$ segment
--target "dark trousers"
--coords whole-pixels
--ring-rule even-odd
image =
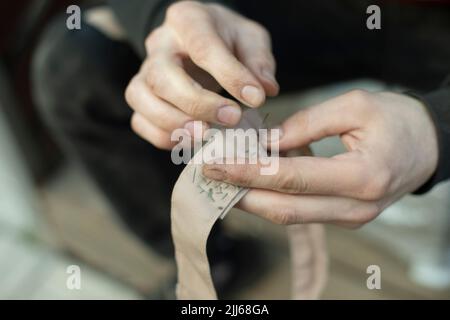
[[[123,220],[141,239],[163,254],[170,254],[172,250],[169,218],[171,189],[183,167],[172,165],[169,152],[159,150],[136,136],[129,127],[131,112],[124,99],[124,88],[140,66],[141,60],[128,44],[111,40],[85,23],[80,31],[66,30],[64,17],[51,24],[42,39],[34,57],[33,68],[34,93],[45,120],[65,149],[81,161],[112,203]],[[425,90],[436,87],[450,71],[450,21],[448,9],[437,8],[425,9],[414,5],[382,7],[382,30],[368,30],[365,23],[367,2],[363,1],[319,1],[313,6],[310,1],[280,1],[273,6],[260,6],[258,0],[239,1],[238,10],[266,26],[272,34],[274,51],[278,66],[277,77],[283,90],[298,89],[359,77],[370,77]]]
[[[33,73],[34,93],[44,119],[53,132],[54,136],[69,155],[78,158],[110,201],[124,222],[145,242],[163,254],[170,254],[172,250],[169,219],[171,190],[182,168],[172,164],[169,152],[159,150],[138,137],[130,128],[131,109],[127,105],[124,99],[124,93],[127,83],[138,70],[141,60],[127,44],[113,41],[85,23],[80,31],[71,32],[66,29],[64,20],[58,19],[48,29],[34,58],[34,69]]]

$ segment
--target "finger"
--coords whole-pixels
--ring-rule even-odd
[[[243,103],[251,107],[257,107],[263,104],[265,100],[265,93],[263,88],[257,79],[233,54],[219,35],[207,12],[199,8],[184,11],[179,10],[173,14],[169,14],[167,18],[178,34],[183,35],[184,50],[186,50],[194,63],[212,75],[221,86],[237,99]]]
[[[145,81],[141,75],[137,75],[131,80],[129,85],[126,90],[125,95],[127,102],[133,110],[145,117],[146,119],[165,131],[170,132],[178,128],[183,128],[189,122],[193,120],[192,118],[170,104],[154,95],[148,88]]]
[[[329,223],[345,225],[350,227],[364,224],[371,220],[379,214],[378,208],[375,204],[353,199],[337,197],[306,195],[289,195],[267,190],[252,189],[238,202],[237,207],[247,212],[254,214],[277,224],[323,223]]]
[[[369,175],[370,171],[360,155],[349,153],[344,157],[328,158],[314,157],[270,158],[279,161],[278,170],[274,170],[274,175],[265,175],[261,174],[264,167],[261,163],[255,164],[232,164],[231,159],[223,164],[203,164],[203,175],[211,179],[222,181],[243,187],[273,190],[285,193],[300,194],[313,194],[345,196],[363,199],[371,199],[372,185],[376,179],[371,180]]]
[[[271,143],[279,143],[280,150],[287,150],[310,144],[310,143],[321,139],[325,137],[342,134],[361,127],[370,114],[366,112],[364,108],[360,108],[359,100],[363,100],[359,97],[365,94],[361,91],[357,90],[326,101],[318,105],[299,111],[284,122],[281,127],[282,135],[279,141],[274,141]]]
[[[279,85],[275,78],[275,73],[276,67],[275,60],[272,53],[271,42],[269,34],[261,27],[255,23],[250,23],[248,28],[245,29],[237,35],[236,44],[236,53],[237,57],[258,79],[264,88],[267,95],[270,96],[276,96],[279,91]]]
[[[146,69],[146,82],[151,91],[157,96],[175,106],[194,119],[217,123],[228,126],[234,126],[239,122],[241,115],[241,109],[233,100],[225,98],[208,90],[202,88],[188,75],[174,56],[169,56],[165,53],[161,52],[156,52],[149,60]]]
[[[134,132],[138,134],[140,137],[149,142],[159,149],[163,149],[168,150],[172,148],[177,142],[171,141],[171,137],[169,133],[156,126],[150,122],[145,119],[145,117],[135,112],[131,119],[131,126]]]

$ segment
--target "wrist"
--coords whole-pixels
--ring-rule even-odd
[[[422,194],[429,191],[433,186],[450,177],[450,167],[448,164],[448,160],[450,156],[450,115],[449,111],[450,105],[450,88],[443,88],[427,94],[410,91],[405,93],[421,102],[433,124],[436,139],[437,151],[437,155],[436,166],[430,176],[417,190],[412,193],[416,194]]]

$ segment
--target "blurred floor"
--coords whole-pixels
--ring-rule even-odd
[[[39,206],[24,164],[2,113],[0,112],[0,256],[0,299],[134,299],[139,297],[134,290],[111,278],[57,249],[50,240],[52,231],[45,228],[42,217],[38,216]],[[72,265],[78,265],[81,270],[81,290],[71,290],[67,288],[66,283],[68,277],[67,268]],[[73,182],[66,180],[69,184]]]
[[[134,243],[135,240],[124,233],[120,225],[112,223],[104,204],[91,202],[92,207],[86,206],[80,213],[80,208],[77,189],[88,193],[92,189],[87,180],[83,181],[83,174],[74,167],[62,173],[57,190],[47,190],[47,201],[60,203],[58,210],[60,228],[64,224],[65,234],[71,234],[71,239],[65,239],[69,245],[78,249],[82,257],[108,274],[116,275],[131,286],[138,287],[141,293],[148,294],[158,285],[171,278],[174,269],[162,276],[156,276],[154,272],[165,270],[170,263],[157,257]],[[330,255],[330,278],[323,299],[450,299],[450,290],[434,290],[418,286],[408,276],[408,261],[393,248],[370,237],[364,228],[356,231],[328,226],[327,231],[327,239]],[[290,271],[289,266],[289,255],[283,227],[275,225],[234,209],[227,217],[226,222],[234,232],[248,234],[261,240],[266,249],[267,259],[271,260],[273,265],[269,273],[260,281],[244,291],[237,293],[236,298],[257,299],[285,299],[289,298]],[[366,286],[366,267],[374,264],[381,267],[382,290],[368,290]],[[107,248],[95,250],[107,241],[111,244]],[[70,186],[71,192],[62,187],[65,182]],[[128,250],[134,246],[139,247],[134,249],[135,255]],[[130,279],[128,273],[132,273],[136,279]],[[91,239],[88,243],[85,238]]]
[[[8,141],[6,132],[0,132],[2,156],[0,162],[0,298],[27,298],[94,299],[98,298],[129,299],[148,297],[162,284],[173,277],[175,272],[173,261],[163,260],[141,245],[114,217],[108,204],[77,165],[69,164],[57,173],[54,178],[38,190],[39,207],[33,206],[35,199],[13,145]],[[408,276],[411,264],[419,257],[430,259],[441,247],[443,215],[448,216],[448,200],[449,189],[447,184],[434,196],[414,200],[409,197],[395,206],[390,217],[406,215],[411,225],[405,226],[400,218],[397,222],[382,217],[361,230],[353,231],[327,226],[330,257],[330,278],[323,299],[407,299],[450,298],[450,289],[432,289],[417,285]],[[273,225],[253,216],[235,210],[227,216],[226,222],[232,230],[252,235],[260,239],[266,249],[267,257],[273,264],[267,275],[251,287],[236,294],[236,298],[289,299],[290,272],[288,251],[283,227]],[[265,112],[271,112],[269,122],[276,123],[299,106],[305,106],[343,91],[350,87],[382,88],[381,84],[361,82],[335,86],[308,94],[282,97],[264,107]],[[72,264],[78,264],[82,270],[82,290],[69,290],[66,286],[66,267]],[[373,264],[381,267],[381,290],[369,290],[366,286],[366,268]],[[331,155],[340,151],[341,147],[335,139],[328,139],[313,146],[313,150],[319,155]],[[427,213],[427,221],[433,223],[423,225],[423,213],[413,213],[421,203]],[[40,222],[43,215],[45,223]]]

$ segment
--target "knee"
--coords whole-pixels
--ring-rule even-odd
[[[44,119],[52,125],[68,119],[74,121],[83,114],[82,108],[84,104],[81,102],[89,91],[94,90],[88,86],[89,78],[96,72],[88,62],[99,59],[93,55],[102,55],[95,46],[97,34],[90,27],[84,27],[79,30],[68,30],[65,23],[65,16],[60,16],[51,21],[43,33],[33,54],[31,70],[31,76],[33,97]]]

